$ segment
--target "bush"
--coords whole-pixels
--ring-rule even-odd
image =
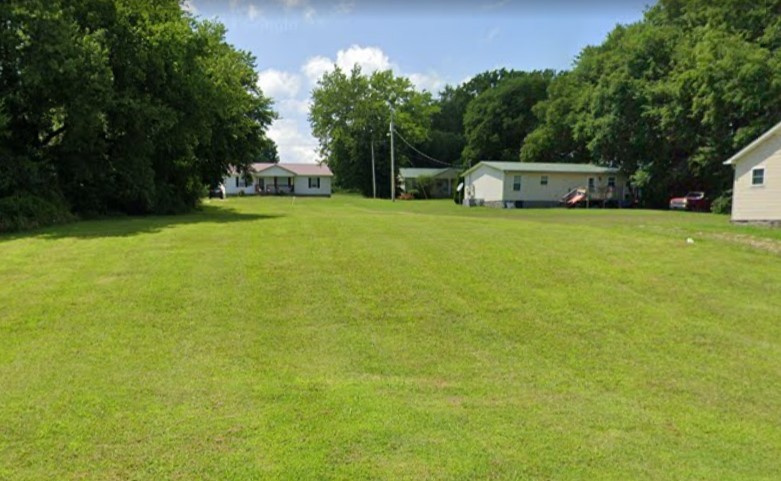
[[[29,194],[17,194],[0,199],[0,232],[11,232],[36,228],[48,225],[70,222],[77,218],[69,212],[63,201],[52,200]]]
[[[245,192],[244,190],[240,190],[237,195],[240,197],[244,197],[245,196]]]
[[[718,214],[730,214],[732,209],[732,201],[733,193],[731,189],[726,191],[720,196],[713,201],[711,205],[711,212]]]

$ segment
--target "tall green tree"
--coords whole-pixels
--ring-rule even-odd
[[[348,73],[338,68],[324,75],[313,92],[313,101],[309,116],[314,136],[319,140],[321,154],[334,173],[338,187],[358,191],[368,196],[372,194],[371,145],[374,141],[377,187],[378,196],[390,197],[390,145],[388,139],[390,119],[393,114],[396,131],[408,142],[414,145],[422,143],[428,137],[432,116],[437,109],[428,93],[416,91],[408,78],[394,76],[391,71],[383,71],[365,75],[357,65]],[[410,162],[397,144],[396,170]]]
[[[601,45],[584,49],[571,71],[550,84],[548,100],[533,108],[541,123],[527,138],[520,156],[524,161],[555,161],[568,159],[616,165],[632,176],[635,185],[642,188],[647,205],[662,206],[670,196],[691,189],[704,189],[712,196],[717,196],[731,186],[732,170],[721,163],[781,118],[781,3],[777,0],[761,0],[756,2],[688,0],[663,0],[647,11],[642,22],[615,28]]]
[[[517,161],[521,146],[525,138],[539,123],[532,110],[535,105],[546,98],[548,85],[555,76],[554,71],[538,71],[536,72],[525,72],[502,81],[496,86],[486,90],[469,103],[464,118],[465,135],[467,143],[462,154],[465,161],[470,165],[482,160]]]
[[[275,116],[270,101],[258,89],[254,57],[227,44],[223,25],[194,19],[182,10],[177,0],[141,1],[119,0],[14,0],[0,4],[0,98],[4,160],[0,167],[0,216],[19,218],[18,206],[30,198],[29,205],[47,203],[78,214],[121,212],[136,213],[187,211],[198,203],[204,184],[222,177],[231,167],[245,169],[268,143],[265,132]]]
[[[495,87],[504,80],[523,75],[520,71],[508,70],[503,68],[480,73],[459,85],[455,86],[446,86],[439,94],[435,102],[439,109],[432,117],[432,123],[431,132],[428,140],[420,145],[420,149],[432,157],[458,165],[463,165],[462,153],[467,142],[464,127],[464,118],[469,104],[478,96],[484,92]],[[426,159],[420,159],[424,164]]]

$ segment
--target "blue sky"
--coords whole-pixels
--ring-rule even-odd
[[[307,116],[311,90],[320,76],[335,64],[346,69],[357,63],[366,71],[391,68],[398,74],[408,76],[418,88],[437,93],[445,84],[458,84],[478,73],[497,68],[528,70],[551,68],[558,70],[569,69],[583,46],[600,44],[614,26],[639,21],[650,0],[605,0],[590,2],[571,0],[538,0],[434,1],[360,2],[344,0],[188,0],[184,7],[202,18],[216,18],[228,27],[227,41],[256,55],[262,90],[273,99],[281,118],[272,125],[269,135],[277,142],[282,162],[318,162],[316,139],[311,136]]]

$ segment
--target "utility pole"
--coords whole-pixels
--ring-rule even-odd
[[[393,120],[394,111],[391,105],[390,130],[390,138],[391,160],[391,198],[392,202],[395,202],[395,185],[396,181],[395,176],[395,165],[394,142],[394,124]]]
[[[375,162],[374,143],[372,138],[371,143],[371,150],[372,172],[372,179],[373,193],[373,197],[375,200],[377,195],[376,192],[376,177]]]

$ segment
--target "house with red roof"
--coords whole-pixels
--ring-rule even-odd
[[[254,163],[251,167],[249,177],[245,178],[242,174],[235,172],[225,178],[223,184],[227,195],[238,195],[242,192],[247,195],[285,195],[330,197],[332,190],[332,184],[333,172],[324,164],[262,163]]]

